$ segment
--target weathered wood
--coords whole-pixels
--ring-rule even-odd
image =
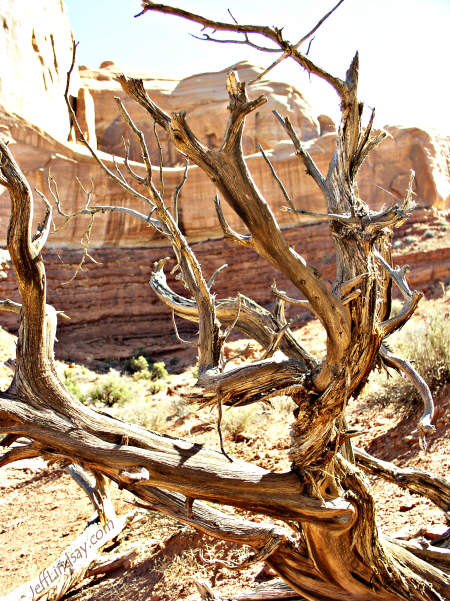
[[[76,462],[96,475],[96,486],[85,484],[105,522],[108,507],[94,494],[102,489],[106,477],[134,494],[139,504],[162,512],[207,534],[253,548],[246,563],[262,558],[298,596],[314,601],[443,601],[450,585],[441,561],[436,568],[436,558],[384,539],[377,530],[374,501],[357,463],[371,470],[374,462],[354,453],[344,428],[347,401],[358,394],[376,365],[383,360],[405,371],[405,364],[385,351],[382,340],[410,317],[421,298],[408,287],[403,271],[393,269],[390,250],[393,228],[401,224],[412,210],[412,179],[404,201],[375,214],[359,195],[355,177],[368,152],[382,140],[383,135],[372,136],[373,112],[365,129],[362,123],[363,106],[357,101],[358,57],[357,53],[343,79],[332,76],[299,51],[299,42],[292,45],[278,28],[219,23],[184,10],[144,0],[143,13],[155,11],[181,16],[215,30],[241,33],[246,44],[256,46],[249,36],[261,35],[283,54],[330,84],[340,96],[342,113],[335,151],[326,175],[319,172],[288,119],[278,116],[299,157],[324,194],[328,211],[319,217],[328,220],[336,249],[337,274],[333,287],[286,242],[269,205],[254,184],[242,154],[242,134],[246,116],[266,102],[264,97],[249,100],[245,86],[232,71],[228,76],[229,120],[219,151],[211,151],[201,143],[189,127],[184,113],[165,114],[147,95],[142,80],[119,76],[124,91],[144,108],[157,125],[164,129],[177,149],[207,174],[220,194],[246,226],[248,234],[240,236],[227,225],[218,200],[216,206],[224,234],[233,242],[250,246],[293,283],[325,327],[327,338],[326,354],[319,362],[309,355],[295,339],[284,316],[283,303],[296,301],[273,288],[278,302],[272,314],[241,294],[235,299],[215,299],[199,263],[178,225],[176,211],[169,211],[152,177],[152,167],[144,136],[118,99],[120,114],[138,140],[147,174],[136,175],[125,158],[128,180],[117,163],[113,172],[85,139],[65,92],[75,127],[101,168],[123,189],[143,203],[143,209],[130,216],[146,220],[171,241],[188,298],[176,294],[167,286],[161,261],[155,268],[150,285],[176,315],[199,322],[199,379],[197,385],[201,401],[239,405],[265,400],[278,394],[289,394],[296,404],[289,452],[293,467],[287,473],[272,473],[180,439],[160,435],[96,412],[78,402],[58,379],[53,356],[57,312],[46,303],[45,271],[41,255],[51,216],[50,202],[40,193],[48,212],[36,236],[32,231],[32,192],[6,144],[0,140],[0,182],[11,194],[11,214],[7,240],[22,299],[15,376],[9,390],[0,395],[0,433],[26,437],[32,441],[18,450],[7,450],[0,459],[1,466],[20,456],[48,455],[65,465]],[[234,326],[259,341],[271,357],[227,370],[221,349]],[[286,528],[267,523],[254,523],[214,509],[201,500],[232,506],[284,520]],[[390,317],[392,279],[405,295],[405,305],[398,316]],[[434,497],[442,493],[447,507],[446,484],[435,479],[430,493],[426,477],[417,486]],[[113,206],[89,206],[90,192],[86,190],[87,204],[80,212],[94,218],[96,212],[122,210]],[[421,429],[431,428],[432,402],[427,395]],[[58,210],[69,220],[77,215],[63,212],[54,181],[49,189]],[[0,309],[20,310],[3,300]],[[386,478],[390,469],[377,465]],[[410,477],[408,487],[416,486],[415,478]],[[416,386],[420,381],[409,372]]]

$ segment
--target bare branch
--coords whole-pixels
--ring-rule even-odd
[[[129,158],[130,144],[125,141],[125,138],[122,137],[122,141],[124,149],[124,163],[127,170],[130,175],[140,184],[144,185],[146,181],[146,178],[136,173],[131,167],[129,163]]]
[[[156,139],[159,152],[159,169],[160,179],[161,197],[164,198],[164,186],[163,163],[163,153],[159,137],[157,132],[156,125],[157,125],[155,120],[153,123],[153,128],[155,139]]]
[[[419,393],[424,405],[424,410],[417,427],[422,444],[426,447],[425,435],[436,430],[432,423],[435,409],[433,399],[429,388],[425,381],[407,360],[398,357],[392,354],[386,346],[382,343],[379,353],[386,365],[394,368],[406,377],[412,383]]]
[[[369,454],[361,448],[354,448],[354,454],[358,464],[362,466],[364,470],[373,475],[381,477],[386,480],[393,482],[402,488],[428,498],[445,512],[450,512],[450,480],[424,471],[414,467],[410,467],[402,468],[390,462],[384,461]]]
[[[77,43],[73,45],[72,62],[67,75],[65,97],[66,102],[72,121],[79,136],[83,143],[88,149],[95,160],[104,172],[129,193],[151,205],[151,201],[128,184],[120,177],[110,169],[106,165],[100,158],[98,154],[88,141],[79,124],[77,118],[70,101],[68,94],[70,79],[75,63]]]
[[[171,315],[172,322],[174,329],[175,335],[177,339],[180,343],[190,345],[194,344],[194,341],[189,341],[182,338],[179,334],[176,322],[175,313],[175,312],[172,308]]]
[[[275,180],[277,182],[284,197],[293,211],[296,211],[292,201],[287,192],[283,184],[276,173],[274,168],[262,147],[259,143],[258,147],[264,159],[268,165]]]
[[[89,473],[89,471],[76,464],[67,466],[66,470],[80,487],[81,487],[88,496],[96,511],[100,522],[105,526],[109,521],[115,519],[115,513],[113,505],[107,490],[107,482],[105,478],[102,474],[97,472]]]
[[[288,117],[283,118],[275,109],[273,113],[277,118],[291,139],[296,150],[296,154],[300,156],[306,168],[307,173],[312,177],[322,191],[325,191],[325,180],[320,171],[315,164],[311,156],[303,146],[294,129]]]
[[[6,300],[0,300],[0,310],[8,311],[9,312],[13,312],[17,314],[20,314],[22,306],[20,303],[16,303],[16,302],[9,299],[4,299]]]
[[[258,341],[265,349],[269,346],[280,327],[268,311],[247,297],[240,295],[241,307],[236,325],[243,333]],[[198,322],[198,310],[194,301],[181,296],[169,288],[163,269],[164,261],[159,261],[155,266],[149,283],[153,290],[162,301],[179,316],[194,322]],[[288,357],[304,361],[306,366],[312,370],[317,364],[316,360],[299,345],[290,330],[282,339],[280,348]],[[239,299],[221,299],[215,301],[217,316],[225,326],[231,325],[234,321],[238,311]]]
[[[217,269],[215,271],[210,278],[207,284],[209,289],[211,289],[217,277],[222,271],[228,267],[228,264],[224,264]]]
[[[250,235],[243,235],[239,234],[232,229],[227,222],[223,213],[219,196],[217,194],[214,200],[217,214],[221,226],[224,234],[224,237],[236,243],[249,248],[253,248],[252,239]]]
[[[272,284],[271,289],[272,293],[278,298],[284,301],[294,305],[302,306],[306,308],[310,309],[310,304],[308,300],[300,299],[295,299],[288,296],[283,292],[277,289],[275,280]]]
[[[152,177],[152,165],[149,152],[147,146],[143,133],[135,124],[119,97],[113,97],[118,107],[124,121],[128,125],[135,135],[137,139],[140,146],[142,159],[146,167],[147,173],[147,177],[145,181],[146,184],[150,184]]]
[[[46,212],[44,217],[43,222],[38,225],[37,232],[33,237],[32,241],[34,242],[37,255],[41,253],[47,241],[50,230],[50,228],[52,217],[52,208],[48,200],[43,193],[36,189],[36,193],[40,196],[44,203],[46,208]]]
[[[178,205],[179,196],[181,192],[183,186],[187,179],[189,162],[187,158],[185,160],[185,167],[182,178],[176,187],[173,196],[173,214],[176,224],[179,222]]]

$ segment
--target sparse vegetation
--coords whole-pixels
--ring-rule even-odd
[[[151,379],[154,380],[165,379],[168,377],[168,373],[165,367],[165,363],[163,362],[155,362],[153,365],[151,373]]]
[[[142,355],[138,355],[140,356],[135,356],[128,359],[125,365],[125,370],[131,374],[144,372],[148,371],[149,363],[146,357]]]
[[[90,403],[99,403],[111,407],[117,404],[123,405],[132,399],[132,393],[121,378],[118,372],[111,370],[109,374],[91,388],[86,397]]]

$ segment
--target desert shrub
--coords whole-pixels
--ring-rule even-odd
[[[140,356],[135,356],[128,359],[125,364],[125,370],[132,374],[139,372],[144,372],[148,371],[149,365],[149,361],[142,355],[138,355]]]
[[[75,372],[71,369],[66,369],[63,374],[63,380],[64,384],[69,391],[77,398],[82,402],[85,402],[85,397],[79,383],[76,378],[77,376]]]
[[[151,379],[154,380],[165,379],[168,377],[168,373],[165,367],[165,363],[163,362],[155,362],[152,367],[151,374]]]
[[[222,430],[227,433],[233,441],[240,435],[244,433],[249,434],[261,425],[262,417],[256,405],[250,405],[247,407],[237,408],[233,408],[224,411],[222,419]]]
[[[139,425],[147,429],[153,430],[161,432],[167,427],[167,416],[170,412],[168,404],[161,402],[156,405],[152,405],[148,400],[140,399],[122,406],[114,406],[113,412],[115,416],[125,421]]]
[[[166,386],[164,382],[158,381],[152,381],[148,389],[148,393],[152,395],[156,394],[165,390]]]
[[[116,404],[123,404],[130,401],[132,398],[132,394],[130,390],[121,380],[119,376],[111,370],[110,375],[106,376],[99,382],[93,386],[92,386],[87,395],[87,398],[90,403],[101,403],[109,407],[111,407]]]
[[[284,414],[291,415],[297,406],[295,402],[288,396],[279,396],[271,399],[272,410],[275,414],[279,415]]]
[[[438,392],[440,388],[450,381],[450,330],[448,326],[448,315],[443,315],[441,311],[436,311],[426,318],[420,331],[407,330],[396,346],[409,360],[414,362],[415,367],[426,381],[430,388],[432,393]]]
[[[173,414],[178,418],[182,418],[186,417],[192,413],[192,406],[187,403],[185,399],[181,397],[176,397],[171,400],[170,405],[171,409],[173,410]]]

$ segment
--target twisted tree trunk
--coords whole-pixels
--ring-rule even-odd
[[[154,225],[172,244],[190,299],[171,291],[165,279],[163,261],[156,265],[150,285],[176,315],[199,322],[199,385],[203,390],[201,401],[233,406],[261,401],[280,394],[289,394],[296,403],[290,450],[291,471],[278,475],[182,440],[167,437],[95,412],[79,403],[57,378],[53,354],[57,311],[46,303],[45,272],[41,254],[49,229],[52,208],[41,192],[49,210],[37,236],[32,237],[32,192],[5,142],[0,142],[0,183],[8,188],[12,202],[7,244],[19,284],[22,306],[4,300],[1,308],[21,312],[15,377],[8,391],[0,395],[0,432],[8,434],[7,443],[22,435],[31,440],[20,456],[48,455],[64,464],[77,463],[120,484],[149,506],[213,536],[252,547],[255,554],[246,562],[265,560],[293,590],[307,599],[319,601],[354,600],[444,600],[450,584],[442,566],[425,560],[423,555],[382,537],[377,529],[374,502],[361,469],[373,473],[375,463],[359,452],[356,461],[344,415],[349,398],[356,397],[376,364],[386,364],[407,372],[423,394],[425,409],[418,428],[421,437],[432,429],[433,403],[427,386],[410,366],[390,353],[382,342],[411,316],[422,294],[410,291],[402,271],[391,268],[390,246],[393,228],[403,222],[411,211],[412,179],[404,202],[374,214],[359,196],[354,178],[368,152],[384,138],[382,134],[371,137],[373,114],[366,129],[361,124],[362,106],[357,101],[358,55],[354,58],[344,81],[332,76],[305,57],[274,28],[215,23],[188,12],[146,1],[144,9],[178,14],[212,28],[249,35],[262,34],[303,67],[330,82],[341,98],[342,116],[335,153],[326,176],[322,175],[301,143],[287,118],[276,115],[291,139],[299,157],[323,193],[328,212],[318,217],[328,220],[336,248],[337,272],[333,288],[285,241],[271,209],[252,180],[243,157],[241,141],[245,117],[265,102],[264,96],[251,101],[233,71],[227,77],[230,117],[220,150],[211,152],[191,132],[183,112],[167,115],[148,98],[141,80],[120,76],[121,85],[168,134],[177,149],[209,176],[220,194],[242,220],[250,234],[244,236],[233,231],[226,222],[217,199],[216,206],[225,237],[251,247],[293,283],[305,299],[290,299],[273,287],[278,303],[273,315],[246,297],[216,300],[189,245],[178,227],[176,210],[171,212],[153,181],[152,167],[144,138],[118,99],[119,110],[138,140],[147,171],[145,177],[134,174],[125,158],[128,176],[110,171],[85,141],[99,163],[117,183],[144,203],[142,212],[128,211]],[[322,361],[315,361],[294,337],[284,318],[284,302],[299,302],[308,305],[321,321],[327,333],[327,351]],[[242,367],[224,370],[223,343],[233,326],[256,339],[266,348],[266,358]],[[426,480],[404,473],[402,483],[435,500],[440,492],[448,499],[449,483],[442,479]],[[212,508],[201,500],[237,507],[283,520],[285,527],[247,521]],[[406,301],[398,315],[390,316],[392,280],[400,287]],[[80,213],[92,215],[119,208],[87,205]],[[19,452],[13,447],[0,459],[2,465],[17,458]],[[60,214],[64,214],[55,184],[50,188]],[[129,179],[147,188],[144,196]]]

